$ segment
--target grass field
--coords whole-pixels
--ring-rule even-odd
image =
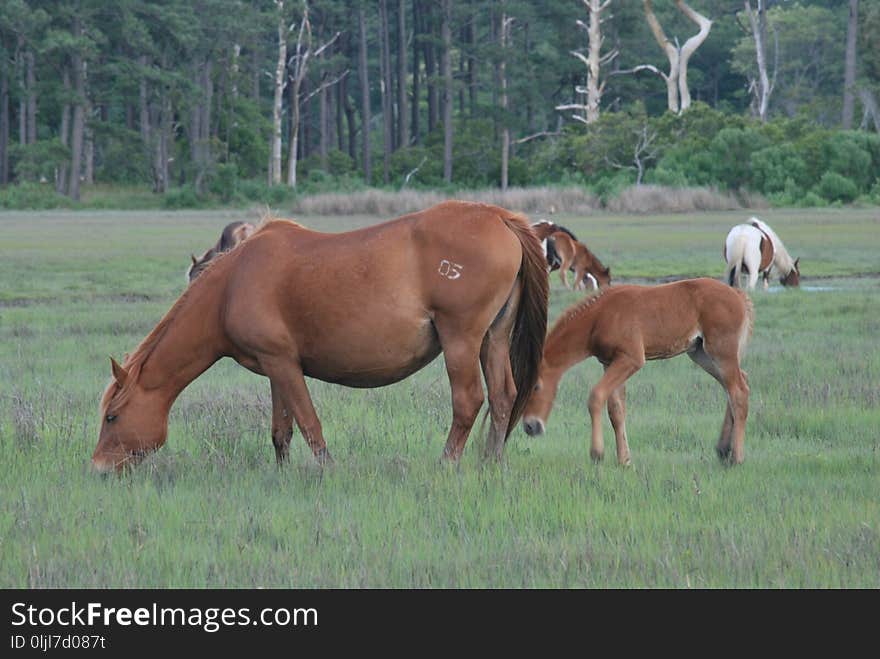
[[[354,390],[312,381],[311,389],[336,466],[321,470],[299,437],[294,438],[289,467],[276,469],[269,433],[269,383],[226,359],[188,387],[172,410],[168,444],[129,477],[100,479],[87,466],[97,439],[99,397],[110,376],[108,354],[120,357],[142,340],[183,289],[188,255],[212,245],[231,212],[0,213],[0,587],[253,587],[880,587],[880,209],[762,212],[801,263],[803,290],[755,293],[756,328],[745,362],[752,392],[744,466],[725,469],[713,453],[725,401],[720,387],[686,358],[650,363],[630,381],[628,427],[634,466],[623,470],[612,459],[597,467],[589,462],[586,395],[602,370],[593,360],[577,367],[565,378],[545,437],[532,440],[517,428],[500,463],[480,461],[480,439],[473,434],[458,467],[439,463],[452,412],[442,357],[408,380],[377,390]],[[592,246],[618,281],[721,274],[720,246],[728,228],[746,217],[742,212],[692,215],[556,217]],[[376,222],[376,217],[297,218],[314,228],[335,231]],[[562,291],[554,273],[550,319],[580,296]]]

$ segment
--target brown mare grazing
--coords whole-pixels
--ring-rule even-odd
[[[545,220],[532,224],[533,229],[545,247],[550,272],[559,268],[561,281],[568,288],[567,273],[570,269],[575,272],[575,288],[585,288],[586,280],[590,278],[594,289],[610,285],[610,268],[606,268],[572,232],[564,227]]]
[[[586,289],[586,280],[590,279],[595,290],[609,286],[611,281],[610,268],[605,267],[597,257],[582,243],[573,239],[564,232],[554,232],[548,239],[548,244],[552,244],[561,259],[561,264],[559,269],[560,277],[565,287],[569,288],[567,277],[567,272],[572,269],[575,273],[574,290]]]
[[[273,407],[272,439],[279,463],[287,459],[294,420],[317,459],[322,463],[331,459],[303,376],[354,387],[377,387],[396,382],[418,371],[443,351],[451,386],[453,418],[443,457],[457,461],[484,399],[480,369],[485,377],[492,420],[486,448],[499,456],[536,380],[546,333],[548,280],[540,244],[524,218],[497,206],[452,201],[378,225],[341,234],[318,233],[289,221],[269,221],[240,246],[219,257],[188,288],[122,366],[111,359],[113,377],[102,398],[100,438],[91,461],[99,471],[118,470],[165,444],[169,409],[182,390],[220,358],[227,356],[270,381]]]
[[[626,465],[631,461],[625,427],[625,382],[649,360],[670,358],[685,353],[719,382],[727,392],[728,402],[717,450],[720,457],[738,464],[744,460],[743,448],[749,391],[745,374],[740,367],[740,359],[751,333],[754,315],[752,304],[746,294],[713,279],[701,278],[652,287],[629,285],[617,286],[585,299],[566,310],[556,322],[546,341],[539,379],[524,412],[524,430],[530,435],[543,434],[562,375],[575,364],[593,355],[605,368],[605,374],[591,391],[588,402],[592,425],[591,457],[598,462],[604,454],[601,413],[605,403],[615,433],[618,463]]]
[[[192,262],[187,271],[187,278],[190,283],[200,274],[217,255],[228,251],[243,241],[255,231],[254,224],[239,221],[230,223],[224,228],[218,241],[213,247],[204,252],[202,256],[197,258],[195,254],[191,255]]]

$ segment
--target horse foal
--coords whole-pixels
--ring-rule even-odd
[[[574,365],[594,355],[604,367],[606,372],[590,393],[588,403],[592,426],[591,458],[601,461],[604,451],[601,416],[605,405],[615,434],[618,463],[628,465],[631,459],[625,427],[626,407],[625,382],[649,360],[666,359],[685,353],[722,385],[727,395],[727,405],[717,449],[720,458],[739,464],[744,460],[744,438],[748,407],[749,388],[740,361],[752,329],[754,315],[752,303],[745,293],[712,279],[703,278],[677,282],[653,287],[629,285],[616,286],[579,302],[568,309],[558,319],[546,340],[538,381],[522,415],[526,434],[539,435],[543,433],[563,374]]]

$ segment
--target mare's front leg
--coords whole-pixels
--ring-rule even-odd
[[[616,356],[612,362],[605,366],[605,374],[591,391],[588,401],[588,406],[591,418],[592,431],[590,455],[594,462],[602,461],[604,453],[604,443],[602,427],[602,410],[611,395],[645,364],[644,355],[632,356],[623,353]],[[620,448],[618,444],[618,458],[620,459]],[[623,412],[625,416],[625,407]]]
[[[270,379],[272,389],[273,409],[273,441],[276,451],[276,459],[281,463],[287,458],[292,430],[291,415],[319,464],[332,463],[332,458],[326,446],[321,425],[316,413],[299,363],[270,359],[261,361],[263,371]]]

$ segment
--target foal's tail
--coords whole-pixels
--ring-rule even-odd
[[[748,343],[753,332],[755,316],[754,306],[751,298],[744,290],[736,290],[742,300],[745,308],[745,317],[740,332],[738,348],[738,358],[741,362]]]
[[[549,282],[546,262],[540,242],[525,220],[517,216],[501,218],[519,240],[522,248],[522,261],[519,275],[521,286],[521,293],[511,338],[509,354],[517,394],[511,412],[505,438],[507,438],[517,423],[537,381],[547,329]]]

